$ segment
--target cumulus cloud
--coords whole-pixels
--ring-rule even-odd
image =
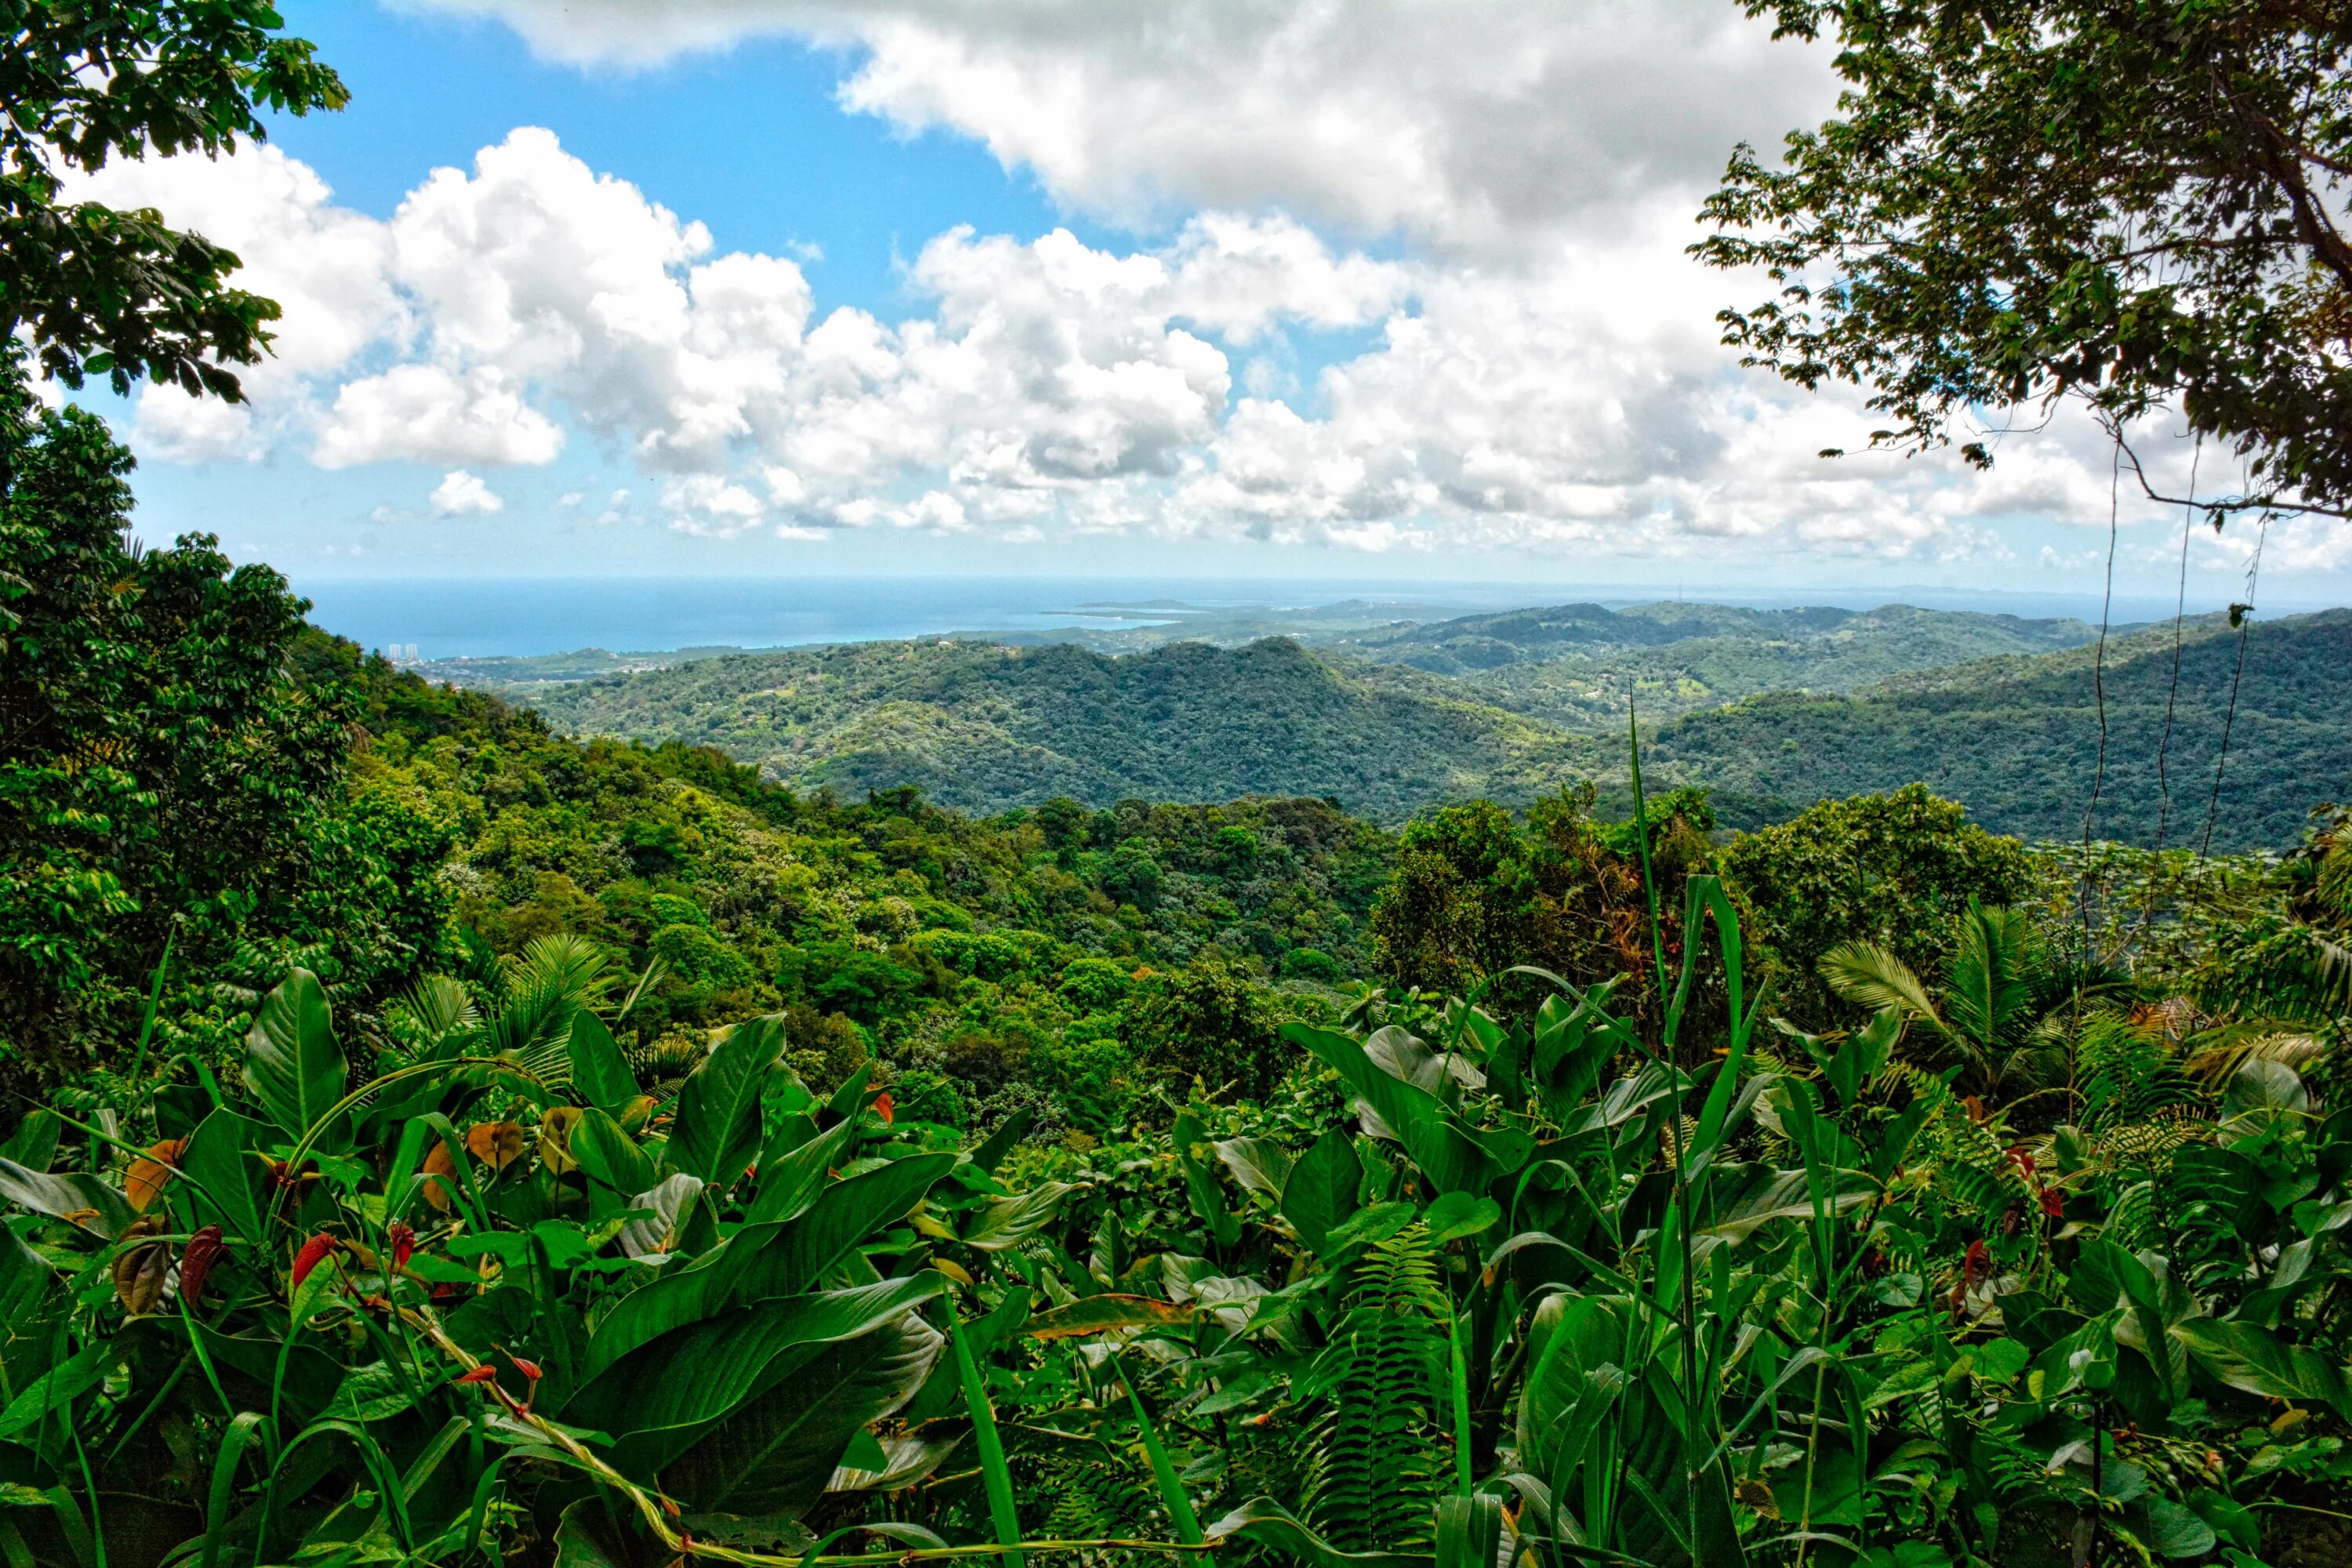
[[[464,469],[447,472],[428,497],[428,505],[434,516],[443,518],[493,515],[504,510],[505,500],[480,478]]]
[[[1130,221],[1210,209],[1281,209],[1359,234],[1400,232],[1446,253],[1497,255],[1551,248],[1565,233],[1607,233],[1624,210],[1665,195],[1685,210],[1685,192],[1717,174],[1736,140],[1767,142],[1827,110],[1834,96],[1826,51],[1770,39],[1770,26],[1716,0],[1192,0],[1178,5],[1102,5],[1097,0],[676,0],[654,9],[632,0],[409,0],[420,8],[502,18],[552,58],[638,66],[757,36],[791,36],[854,50],[841,101],[909,131],[943,128],[982,142],[1005,166],[1031,170],[1062,200]]]

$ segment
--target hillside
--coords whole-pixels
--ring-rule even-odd
[[[2037,619],[1890,605],[1864,613],[1822,606],[1778,611],[1671,602],[1613,612],[1588,604],[1468,617],[1356,638],[1318,639],[1318,646],[1458,679],[1477,700],[1574,730],[1613,731],[1622,725],[1629,698],[1638,699],[1644,713],[1663,720],[1770,691],[1847,693],[1888,677],[2007,655],[2037,655],[2089,644],[2097,629],[2072,619]]]
[[[1067,646],[1024,648],[946,641],[869,644],[706,659],[671,668],[532,689],[527,699],[570,731],[713,745],[799,788],[830,785],[856,798],[875,788],[913,784],[940,804],[984,813],[1066,795],[1098,806],[1124,797],[1199,802],[1261,794],[1332,797],[1353,813],[1395,821],[1431,803],[1484,795],[1517,801],[1564,779],[1606,768],[1605,747],[1453,693],[1435,680],[1410,691],[1366,680],[1280,638],[1228,650],[1190,642],[1118,658]]]
[[[1937,793],[1965,802],[1979,822],[2030,839],[2078,837],[2099,766],[2099,722],[2091,649],[1999,659],[1890,679],[1850,698],[1774,694],[1678,720],[1658,732],[1654,752],[1663,775],[1779,798],[1793,809],[1830,797],[1923,782]],[[2213,841],[2216,849],[2283,848],[2297,839],[2311,805],[2352,794],[2352,611],[2334,610],[2252,626]],[[2104,680],[2107,738],[2105,777],[2095,830],[2099,837],[2150,843],[2163,810],[2157,764],[2174,659],[2171,630],[2164,626],[2109,644]],[[2237,637],[2219,616],[2187,628],[2167,767],[2174,799],[2166,841],[2194,846],[2202,835],[2237,655]]]

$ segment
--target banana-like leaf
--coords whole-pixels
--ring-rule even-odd
[[[956,1154],[940,1152],[903,1158],[824,1189],[809,1210],[794,1220],[747,1226],[726,1243],[693,1263],[624,1297],[597,1325],[586,1361],[591,1375],[663,1332],[737,1305],[808,1291],[844,1256],[874,1233],[905,1215],[957,1161]]]
[[[993,1202],[981,1213],[961,1239],[965,1245],[981,1251],[1001,1251],[1031,1236],[1051,1222],[1072,1186],[1066,1184],[1048,1182],[1019,1194]]]
[[[690,1173],[677,1173],[630,1200],[632,1209],[649,1211],[651,1217],[628,1220],[617,1237],[625,1255],[635,1259],[676,1250],[705,1189],[705,1183]]]
[[[829,1130],[788,1151],[764,1155],[758,1173],[758,1191],[746,1216],[749,1223],[758,1224],[792,1219],[804,1212],[819,1193],[829,1171],[841,1164],[858,1134],[858,1121],[855,1118],[843,1120]]]
[[[608,1027],[594,1014],[583,1007],[572,1015],[568,1041],[571,1086],[588,1104],[613,1114],[638,1095],[639,1087]]]
[[[87,1173],[57,1174],[31,1170],[0,1158],[0,1196],[35,1212],[64,1219],[106,1239],[113,1239],[135,1216],[124,1196],[94,1175]]]
[[[208,1114],[191,1137],[179,1163],[190,1179],[191,1201],[199,1215],[222,1226],[226,1235],[250,1245],[265,1239],[262,1204],[257,1189],[259,1172],[248,1152],[259,1127],[223,1107]]]
[[[943,1338],[911,1313],[885,1327],[851,1340],[830,1343],[723,1420],[661,1473],[662,1489],[692,1510],[749,1515],[803,1514],[821,1498],[855,1432],[899,1407],[920,1386],[942,1351]]]
[[[2172,1326],[2170,1331],[2210,1374],[2230,1386],[2272,1397],[2327,1405],[2341,1414],[2352,1414],[2343,1367],[2321,1352],[2305,1346],[2284,1343],[2273,1332],[2252,1323],[2193,1317]]]
[[[308,970],[297,968],[265,997],[247,1039],[243,1078],[276,1125],[292,1140],[301,1140],[344,1095],[348,1086],[348,1062],[333,1033],[331,1009],[320,982]],[[330,1129],[316,1145],[327,1152],[340,1152],[340,1129]]]
[[[116,1359],[116,1347],[110,1340],[97,1340],[18,1392],[0,1413],[0,1439],[13,1438],[64,1407],[98,1384]]]
[[[1377,1552],[1350,1553],[1332,1545],[1273,1499],[1262,1496],[1250,1499],[1206,1529],[1209,1541],[1242,1540],[1270,1548],[1283,1555],[1304,1560],[1318,1568],[1432,1568],[1434,1559],[1429,1555]]]
[[[1352,1139],[1338,1130],[1327,1130],[1288,1172],[1280,1194],[1279,1211],[1309,1249],[1320,1257],[1329,1251],[1329,1233],[1359,1209],[1363,1170]]]
[[[781,1056],[784,1039],[782,1020],[772,1016],[754,1019],[731,1029],[688,1078],[679,1093],[676,1121],[666,1152],[667,1168],[694,1175],[716,1188],[729,1187],[741,1175],[757,1153],[761,1131],[760,1096],[768,1073]]]
[[[928,1270],[875,1285],[768,1300],[673,1330],[609,1365],[566,1404],[564,1420],[615,1436],[615,1461],[630,1473],[651,1476],[680,1453],[710,1424],[760,1394],[809,1357],[793,1352],[867,1334],[945,1291],[945,1278]]]
[[[1277,1202],[1293,1167],[1293,1156],[1272,1140],[1258,1138],[1235,1138],[1221,1141],[1215,1146],[1220,1162],[1242,1187]]]
[[[1076,1300],[1029,1318],[1024,1331],[1029,1337],[1044,1340],[1080,1337],[1121,1330],[1185,1326],[1192,1321],[1193,1309],[1149,1297],[1106,1293]]]
[[[1476,1142],[1451,1121],[1443,1102],[1434,1095],[1384,1070],[1349,1037],[1294,1023],[1283,1026],[1283,1037],[1304,1047],[1338,1071],[1354,1095],[1370,1107],[1438,1190],[1482,1193],[1500,1171]]]
[[[618,1194],[628,1194],[652,1188],[659,1176],[654,1161],[605,1111],[592,1107],[584,1110],[569,1135],[566,1145],[584,1173]]]

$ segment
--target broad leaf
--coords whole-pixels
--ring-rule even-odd
[[[850,1339],[872,1332],[946,1290],[946,1278],[926,1269],[911,1277],[845,1290],[784,1298],[741,1308],[671,1331],[609,1365],[571,1400],[563,1412],[567,1422],[611,1433],[621,1439],[615,1457],[632,1474],[651,1475],[689,1447],[703,1427],[758,1395],[810,1358],[790,1354],[795,1349]]]
[[[125,1197],[94,1175],[87,1173],[58,1174],[34,1171],[0,1158],[0,1196],[37,1213],[65,1219],[107,1239],[114,1238],[134,1216]]]
[[[1264,1138],[1236,1138],[1222,1141],[1215,1145],[1219,1160],[1241,1186],[1277,1203],[1293,1166],[1293,1157],[1276,1142]]]
[[[1338,1130],[1326,1131],[1290,1170],[1280,1194],[1279,1210],[1309,1249],[1318,1255],[1328,1254],[1329,1231],[1357,1211],[1362,1182],[1362,1166],[1352,1139]]]
[[[705,1189],[705,1184],[694,1175],[679,1172],[630,1200],[632,1209],[650,1211],[650,1217],[633,1219],[625,1224],[618,1239],[625,1256],[635,1258],[676,1251]]]
[[[1058,1211],[1063,1198],[1073,1189],[1068,1184],[1047,1182],[1021,1194],[992,1203],[981,1214],[961,1238],[965,1245],[980,1251],[1001,1251],[1033,1235],[1048,1224]]]
[[[301,1140],[347,1092],[348,1064],[332,1031],[331,1010],[323,989],[312,973],[298,967],[265,998],[247,1039],[244,1079],[276,1124],[292,1140]],[[336,1133],[331,1130],[319,1145],[332,1152]]]
[[[567,1145],[573,1159],[590,1178],[621,1194],[629,1194],[652,1188],[659,1176],[654,1162],[609,1114],[593,1107],[583,1111],[570,1133]]]
[[[1150,1297],[1107,1293],[1082,1298],[1028,1318],[1024,1331],[1028,1337],[1044,1340],[1082,1337],[1120,1330],[1181,1327],[1192,1322],[1194,1310]]]
[[[180,1163],[188,1178],[192,1202],[197,1213],[211,1223],[220,1224],[227,1236],[249,1245],[264,1239],[265,1230],[257,1184],[261,1173],[247,1152],[255,1124],[224,1108],[210,1112],[191,1137]]]
[[[841,1258],[879,1229],[903,1216],[957,1161],[956,1154],[942,1152],[905,1158],[824,1189],[807,1212],[793,1221],[748,1226],[714,1251],[621,1299],[599,1323],[590,1345],[589,1369],[593,1373],[663,1332],[735,1305],[809,1291]]]
[[[740,1514],[800,1514],[818,1501],[856,1431],[897,1409],[919,1387],[941,1352],[943,1338],[911,1313],[898,1322],[850,1341],[831,1343],[724,1420],[661,1474],[662,1489],[694,1510]]]
[[[1241,1540],[1271,1548],[1282,1556],[1302,1560],[1319,1568],[1429,1568],[1434,1559],[1428,1555],[1377,1552],[1351,1552],[1336,1548],[1268,1496],[1252,1498],[1205,1529],[1210,1541]]]
[[[1434,1095],[1382,1069],[1357,1041],[1346,1036],[1294,1023],[1283,1026],[1283,1037],[1307,1048],[1338,1071],[1354,1095],[1372,1110],[1381,1124],[1401,1143],[1424,1174],[1439,1190],[1482,1193],[1498,1170],[1479,1144],[1451,1120],[1443,1102]]]
[[[755,1019],[734,1027],[690,1075],[679,1093],[676,1119],[665,1155],[668,1170],[688,1173],[715,1187],[725,1189],[744,1173],[757,1153],[761,1133],[761,1093],[768,1072],[780,1058],[784,1037],[782,1019],[771,1016]]]
[[[609,1113],[615,1112],[638,1095],[639,1087],[608,1027],[594,1014],[583,1007],[573,1015],[568,1038],[572,1087],[588,1104]]]

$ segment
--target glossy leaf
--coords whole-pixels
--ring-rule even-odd
[[[688,1077],[677,1098],[675,1124],[664,1156],[668,1171],[688,1173],[714,1187],[726,1188],[743,1173],[757,1154],[761,1133],[761,1093],[768,1073],[779,1058],[784,1043],[782,1019],[763,1016],[732,1028]]]
[[[1364,1173],[1352,1139],[1339,1130],[1328,1130],[1291,1168],[1281,1190],[1279,1210],[1309,1249],[1321,1256],[1329,1253],[1329,1231],[1357,1212]]]
[[[243,1079],[277,1126],[292,1140],[301,1140],[344,1095],[348,1087],[348,1063],[332,1030],[330,1005],[316,975],[298,967],[265,997],[247,1038]],[[318,1142],[321,1149],[337,1149],[337,1130],[331,1130]]]
[[[572,1089],[589,1105],[612,1114],[637,1097],[639,1087],[608,1026],[584,1006],[573,1014],[567,1041]]]

